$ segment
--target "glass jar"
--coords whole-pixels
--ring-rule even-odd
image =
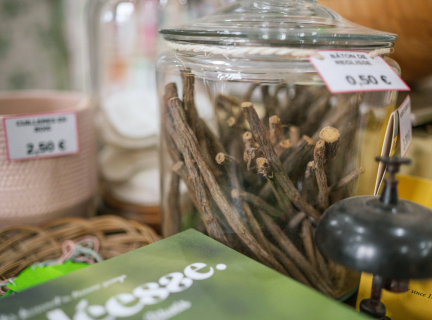
[[[173,25],[201,16],[217,8],[218,3],[212,0],[99,0],[89,2],[88,10],[89,20],[89,43],[91,54],[91,67],[92,89],[99,102],[99,108],[96,116],[100,145],[98,162],[100,171],[102,200],[99,206],[99,212],[109,214],[117,214],[160,228],[160,212],[159,208],[160,196],[158,154],[157,150],[158,118],[158,106],[154,73],[158,54],[163,46],[158,31],[160,27]]]
[[[355,286],[359,277],[323,258],[314,245],[314,230],[323,211],[338,200],[356,195],[359,177],[363,172],[376,171],[376,167],[364,166],[362,158],[371,158],[379,154],[389,116],[395,106],[396,92],[357,92],[346,94],[331,94],[307,57],[319,49],[329,49],[369,51],[391,48],[397,36],[368,29],[352,24],[314,1],[242,0],[223,8],[211,15],[176,29],[161,30],[171,50],[160,57],[157,68],[157,78],[161,112],[162,230],[165,237],[193,226],[226,245],[331,297],[340,298]],[[389,64],[399,73],[397,63],[386,57]],[[371,194],[374,187],[372,183],[367,186]],[[363,153],[367,141],[369,151]]]

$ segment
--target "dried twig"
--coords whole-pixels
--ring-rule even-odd
[[[176,173],[185,184],[188,190],[189,196],[192,201],[194,205],[197,209],[199,208],[194,192],[194,185],[185,165],[183,161],[179,161],[172,166],[172,171]]]
[[[264,201],[259,197],[247,192],[243,191],[239,192],[239,196],[250,203],[254,206],[261,210],[262,210],[274,218],[277,218],[281,216],[283,212],[275,208],[266,202]]]
[[[292,230],[298,227],[298,225],[302,223],[305,218],[306,220],[307,216],[302,212],[300,212],[297,214],[290,220],[289,225],[289,229]]]
[[[162,224],[162,234],[164,238],[175,234],[180,231],[180,226],[181,214],[179,210],[180,198],[179,188],[180,178],[175,172],[171,172],[171,177],[168,194],[167,208],[163,211],[161,216]],[[166,130],[166,125],[162,131],[162,136],[167,146],[172,161],[177,162],[181,160],[182,156],[175,146],[175,144],[170,135]],[[175,83],[170,83],[165,87],[164,107],[163,111],[165,116],[163,121],[168,121],[167,110],[167,103],[169,99],[178,96],[177,87]]]
[[[245,227],[237,215],[232,213],[236,210],[227,200],[225,196],[211,171],[209,169],[198,147],[198,142],[191,129],[187,124],[185,115],[181,107],[181,103],[177,97],[169,100],[170,111],[173,118],[176,131],[184,146],[184,149],[191,153],[194,160],[211,195],[231,227],[245,244],[256,256],[263,263],[271,266],[282,273],[285,272],[281,265],[266,251],[261,247],[255,239]],[[185,158],[187,166],[189,160]]]
[[[328,111],[329,104],[329,100],[331,96],[329,93],[321,95],[317,100],[312,103],[306,113],[306,119],[301,125],[300,131],[304,134],[310,135],[314,133],[321,120],[325,115]]]
[[[309,161],[313,159],[313,155],[314,143],[308,136],[304,135],[294,147],[293,145],[293,150],[287,158],[283,161],[283,166],[288,175],[291,176],[294,172],[300,168],[304,167]]]
[[[316,188],[316,182],[314,170],[315,165],[314,161],[309,161],[306,167],[304,179],[304,196],[307,202],[313,204],[313,206],[316,202],[315,190]]]
[[[289,129],[289,135],[291,140],[293,144],[297,144],[301,137],[300,132],[300,128],[296,126],[290,126]]]
[[[278,243],[278,244],[288,257],[293,261],[316,288],[325,293],[331,296],[333,295],[332,289],[324,282],[318,273],[314,270],[310,264],[298,250],[291,241],[282,231],[272,220],[271,218],[264,213],[260,211],[258,211],[268,230],[272,235]]]
[[[276,114],[276,108],[274,96],[270,94],[268,85],[265,85],[261,87],[261,91],[263,99],[264,106],[266,111],[265,120],[269,119],[271,116]]]
[[[189,176],[194,186],[193,188],[198,208],[207,231],[210,236],[220,242],[224,244],[229,246],[229,243],[224,234],[220,226],[217,222],[214,216],[214,212],[212,213],[210,206],[210,202],[202,179],[194,162],[191,151],[186,147],[184,147],[180,137],[177,136],[175,132],[172,131],[171,134],[178,148],[182,153],[184,157]],[[172,98],[170,102],[174,100],[179,102],[178,98]]]
[[[316,258],[315,249],[315,247],[313,241],[311,230],[310,223],[308,219],[304,219],[302,222],[302,229],[301,234],[306,255],[309,261],[313,267],[317,270],[318,270],[318,266]]]
[[[291,151],[292,143],[290,139],[286,139],[281,141],[276,145],[275,150],[275,151],[280,159],[285,158],[288,156],[289,151]]]
[[[319,189],[318,202],[321,209],[324,210],[328,208],[329,204],[329,193],[327,181],[327,177],[324,170],[325,144],[324,140],[320,140],[315,144],[314,155],[314,170],[317,181],[318,189]]]
[[[269,127],[270,137],[270,141],[273,146],[276,146],[281,140],[283,136],[282,135],[282,125],[280,120],[279,117],[275,116],[271,116],[269,119]]]
[[[180,226],[181,214],[179,209],[180,207],[180,196],[179,192],[180,178],[174,171],[171,176],[170,186],[168,194],[167,205],[167,210],[164,210],[162,216],[162,237],[168,237],[175,234],[180,233]]]
[[[191,71],[185,70],[181,73],[183,84],[183,102],[179,99],[175,82],[165,86],[162,138],[173,162],[172,173],[165,220],[169,217],[174,217],[170,224],[164,223],[164,234],[172,234],[179,224],[179,186],[180,180],[186,184],[189,197],[201,216],[202,226],[211,237],[285,274],[330,296],[339,291],[345,276],[344,270],[323,258],[313,243],[313,228],[320,217],[320,212],[333,202],[349,194],[346,186],[361,174],[362,168],[355,169],[349,160],[351,150],[355,147],[351,142],[355,133],[358,113],[352,112],[348,106],[356,103],[352,95],[340,95],[336,104],[326,89],[301,86],[293,87],[283,83],[275,86],[272,94],[270,84],[252,83],[241,100],[232,96],[216,93],[214,105],[220,133],[215,134],[197,114],[194,98],[195,79]],[[260,86],[266,116],[260,119],[251,103],[253,92]],[[286,89],[286,98],[278,92]],[[284,133],[282,127],[289,127],[289,133]],[[287,236],[279,226],[283,226]],[[343,153],[337,151],[343,149]]]
[[[311,283],[303,274],[298,268],[293,261],[286,256],[279,248],[271,243],[269,243],[272,252],[278,261],[282,262],[281,263],[288,272],[291,277],[296,280],[310,287],[313,287]]]
[[[316,219],[319,219],[320,213],[302,199],[299,193],[283,169],[278,157],[277,156],[269,141],[267,132],[251,103],[242,103],[242,108],[246,118],[251,128],[251,131],[264,154],[266,159],[268,160],[273,171],[276,179],[289,198],[299,210],[303,211]]]
[[[319,138],[325,142],[325,148],[324,161],[326,164],[326,162],[335,158],[339,149],[340,141],[340,134],[338,129],[328,126],[321,130],[319,134]]]
[[[269,161],[265,158],[261,157],[256,159],[257,169],[259,174],[262,174],[266,178],[269,173],[271,168],[270,167]]]
[[[334,185],[332,185],[329,189],[329,193],[331,193],[347,185],[353,181],[357,178],[363,173],[365,172],[364,168],[362,167],[356,169],[343,178],[338,182]]]
[[[233,97],[219,93],[216,96],[215,101],[216,99],[216,105],[224,109],[226,113],[232,116],[234,115],[233,107],[237,107],[240,105],[240,101]]]

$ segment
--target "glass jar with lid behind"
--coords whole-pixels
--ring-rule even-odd
[[[395,105],[396,93],[390,91],[331,94],[308,58],[320,49],[352,50],[377,53],[388,52],[397,36],[354,25],[314,1],[250,1],[244,0],[225,7],[211,15],[176,29],[161,30],[171,50],[160,57],[157,68],[158,90],[161,108],[162,228],[165,237],[189,227],[194,227],[232,248],[331,297],[340,298],[356,286],[357,276],[323,258],[314,245],[314,229],[323,211],[338,200],[356,195],[359,177],[366,171],[376,171],[376,167],[364,167],[362,157],[374,157],[380,150],[389,116]],[[385,56],[388,63],[399,73],[398,63]],[[367,140],[369,152],[363,152]],[[373,192],[373,184],[367,189]]]
[[[99,201],[99,212],[105,214],[116,214],[148,224],[158,230],[160,226],[160,196],[157,142],[158,126],[158,106],[154,73],[158,54],[164,46],[158,33],[158,29],[193,19],[215,10],[220,4],[212,0],[99,0],[88,2],[89,43],[91,55],[91,76],[93,92],[98,101],[96,120],[100,144],[98,161],[100,176],[101,201]]]

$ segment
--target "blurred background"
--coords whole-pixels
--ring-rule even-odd
[[[87,0],[0,0],[0,90],[28,89],[86,89],[89,84],[85,72],[88,68],[86,19],[85,10]],[[432,72],[432,23],[430,17],[432,10],[432,1],[418,0],[405,1],[399,0],[390,1],[384,0],[318,0],[321,5],[328,6],[350,21],[375,29],[399,34],[392,57],[401,65],[403,79],[412,85],[426,79]],[[221,3],[226,3],[231,1],[209,0],[196,3],[193,14],[189,8],[189,16],[180,17],[176,13],[174,21],[164,21],[171,24],[202,15],[216,8]],[[190,6],[186,0],[179,1],[180,7]],[[162,5],[172,0],[163,0],[158,3],[153,1],[147,2]],[[179,10],[179,14],[184,13],[188,10]]]
[[[156,92],[154,82],[154,65],[158,55],[164,48],[157,29],[179,24],[210,13],[231,0],[6,0],[0,0],[0,91],[39,89],[75,91],[96,95],[98,105],[96,119],[99,135],[99,169],[102,178],[101,191],[103,200],[99,209],[106,213],[120,213],[124,216],[158,226],[159,185],[157,151],[158,114]],[[402,169],[408,173],[432,179],[432,168],[427,164],[432,154],[432,23],[430,16],[432,9],[432,1],[418,0],[407,1],[403,0],[318,0],[320,4],[329,7],[347,19],[367,27],[398,34],[393,58],[401,65],[403,79],[412,87],[411,94],[415,137],[408,156],[415,158],[414,165]],[[398,99],[401,103],[407,94],[401,93]]]
[[[83,71],[87,69],[86,65],[84,41],[86,35],[84,25],[84,13],[85,1],[81,0],[64,1],[60,0],[0,0],[0,90],[45,89],[84,89],[87,85]]]
[[[124,36],[115,40],[107,39],[105,45],[116,45],[129,55],[133,52],[156,59],[159,43],[152,43],[159,40],[158,27],[175,25],[207,14],[230,0],[165,0],[127,1],[71,0],[0,0],[0,90],[46,89],[90,91],[89,58],[88,36],[93,29],[88,23],[89,19],[108,25],[106,28],[116,29],[117,36]],[[154,42],[144,44],[137,41],[136,45],[129,43],[136,32],[147,33],[140,36]],[[139,26],[141,30],[134,30],[133,26]],[[122,72],[119,68],[117,64],[117,72]],[[94,8],[99,5],[103,8]],[[100,9],[104,12],[95,12]]]

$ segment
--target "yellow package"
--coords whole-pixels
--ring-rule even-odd
[[[384,290],[382,292],[382,297],[381,301],[385,304],[387,311],[386,315],[393,320],[432,320],[432,279],[419,281],[411,280],[409,286],[409,290],[404,293],[394,293]],[[400,198],[412,201],[432,209],[432,181],[420,178],[400,175],[398,178],[400,182],[398,186]],[[372,281],[372,275],[363,273],[361,278],[357,302],[357,309],[358,311],[360,301],[370,297]]]

